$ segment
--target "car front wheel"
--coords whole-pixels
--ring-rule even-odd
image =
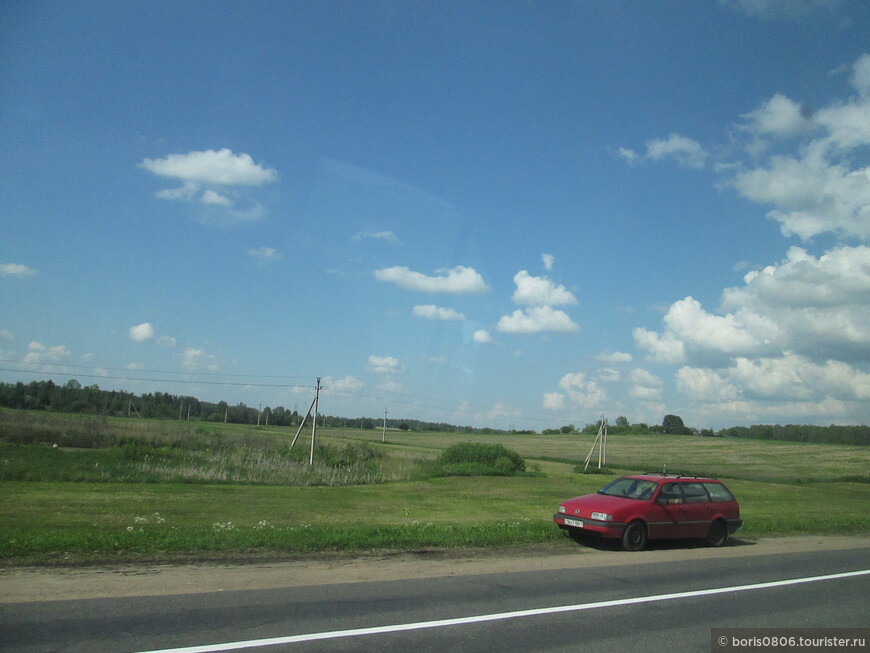
[[[727,525],[720,519],[711,524],[706,540],[709,545],[713,547],[720,547],[728,540],[728,532]]]
[[[645,524],[639,521],[634,521],[627,525],[622,537],[622,544],[624,549],[628,551],[640,551],[646,546],[647,540],[647,532]]]

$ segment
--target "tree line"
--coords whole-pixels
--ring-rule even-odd
[[[732,427],[719,431],[720,435],[732,437],[797,442],[842,444],[853,445],[870,445],[870,426],[857,425],[853,426],[775,425],[753,425],[748,427]]]
[[[127,391],[103,390],[97,385],[83,386],[74,378],[61,385],[55,384],[52,380],[23,383],[0,383],[0,407],[61,412],[166,419],[173,419],[282,426],[298,426],[303,418],[296,409],[291,410],[282,406],[261,408],[248,406],[243,403],[231,405],[224,401],[214,403],[200,400],[195,397],[159,392],[138,395]],[[505,432],[497,429],[462,426],[409,419],[388,419],[385,426],[390,429],[446,432],[491,433]],[[365,417],[350,418],[318,414],[318,423],[325,428],[349,428],[369,430],[383,428],[385,420]]]
[[[303,418],[296,409],[290,410],[282,406],[259,409],[241,403],[231,405],[224,401],[212,403],[189,396],[158,392],[137,395],[131,392],[100,389],[98,385],[83,386],[74,378],[60,386],[51,380],[22,383],[0,383],[0,407],[103,415],[224,422],[242,424],[265,424],[277,426],[298,426]],[[870,445],[870,426],[759,425],[730,427],[716,432],[710,429],[697,430],[687,427],[678,415],[665,415],[662,424],[631,423],[624,415],[617,417],[614,424],[608,424],[608,433],[612,435],[657,433],[727,437],[802,442],[860,445]],[[536,434],[531,430],[504,430],[486,427],[481,428],[409,419],[386,419],[386,428],[407,431],[427,431],[486,434]],[[327,428],[349,428],[371,430],[383,428],[384,419],[361,417],[352,418],[324,415],[318,415],[319,424]],[[542,434],[596,434],[601,422],[594,422],[578,429],[572,423],[557,429],[545,429]]]

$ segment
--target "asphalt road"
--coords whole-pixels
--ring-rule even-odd
[[[57,651],[130,653],[196,647],[188,651],[250,650],[264,653],[326,651],[430,652],[477,651],[711,651],[711,627],[869,627],[870,619],[870,574],[761,587],[753,585],[870,570],[870,547],[856,549],[757,556],[727,557],[637,564],[636,554],[626,553],[634,564],[540,571],[322,585],[276,589],[146,597],[32,602],[0,604],[0,650],[20,653]],[[386,632],[345,632],[394,626]],[[288,642],[287,637],[309,635],[310,641]],[[237,643],[248,641],[252,646],[240,649]],[[477,616],[469,624],[459,620]]]

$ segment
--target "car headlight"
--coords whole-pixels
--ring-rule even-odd
[[[613,519],[612,515],[606,513],[598,512],[592,512],[590,517],[594,520],[603,521],[610,521]]]
[[[558,509],[558,512],[561,513],[565,513],[566,511],[566,510],[565,506],[560,505]]]

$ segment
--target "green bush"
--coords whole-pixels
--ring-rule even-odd
[[[525,473],[525,461],[519,454],[499,444],[471,443],[460,443],[447,448],[429,467],[428,471],[433,476],[510,476]]]

